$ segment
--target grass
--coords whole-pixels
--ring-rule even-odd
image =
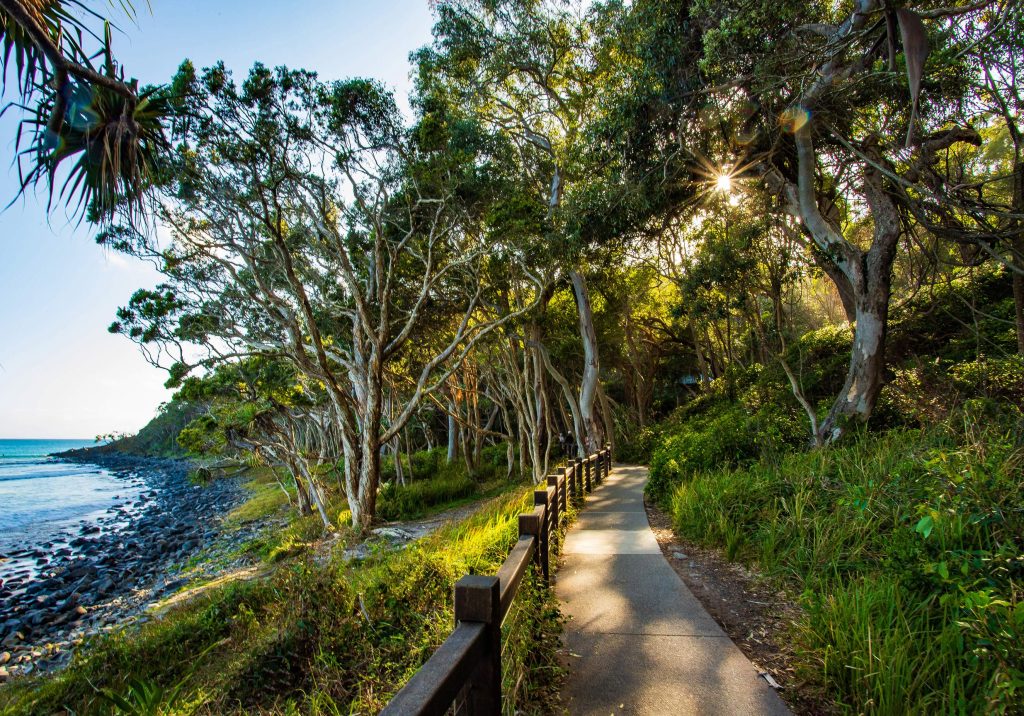
[[[185,678],[172,713],[361,713],[378,711],[449,633],[452,622],[451,587],[463,573],[494,573],[517,536],[517,515],[531,506],[531,491],[520,489],[495,499],[473,517],[444,529],[404,550],[380,553],[362,562],[318,561],[306,553],[286,559],[267,577],[221,585],[137,629],[100,638],[78,652],[67,670],[47,678],[21,679],[0,689],[0,714],[49,714],[67,707],[78,713],[110,712],[98,688],[127,697],[141,688],[168,693]],[[510,712],[542,713],[560,672],[555,655],[560,622],[551,591],[541,588],[532,568],[519,599],[519,610],[505,622],[506,647],[505,678]]]
[[[440,506],[447,507],[466,498],[477,496],[480,490],[478,483],[465,474],[441,475],[434,479],[414,482],[402,487],[392,482],[381,491],[378,498],[377,513],[380,519],[388,521],[403,519],[415,519],[423,516],[433,508]]]
[[[263,519],[277,513],[289,504],[289,500],[269,468],[256,468],[249,470],[248,475],[250,479],[243,487],[249,492],[248,498],[225,516],[225,526],[229,529],[234,526],[240,526],[247,523]]]
[[[970,418],[964,423],[862,436],[839,448],[794,453],[746,465],[673,476],[675,485],[666,498],[677,533],[724,550],[727,557],[752,564],[800,597],[805,613],[794,633],[805,677],[824,685],[842,711],[853,713],[1010,713],[1019,708],[1024,690],[1024,518],[1024,443],[1020,423],[1013,419],[979,428]]]

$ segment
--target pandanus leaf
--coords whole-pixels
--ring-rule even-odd
[[[896,72],[896,67],[897,48],[896,39],[898,22],[894,11],[890,9],[885,12],[886,29],[888,72]]]
[[[929,53],[929,48],[926,29],[922,20],[915,12],[901,7],[896,11],[901,33],[912,103],[911,113],[906,141],[907,147],[911,144],[914,126],[916,121],[921,82],[924,66]]]

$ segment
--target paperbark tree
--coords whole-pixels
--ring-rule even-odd
[[[827,11],[815,5],[791,5],[760,18],[735,5],[704,9],[706,24],[704,63],[734,91],[756,103],[759,111],[740,114],[741,130],[755,139],[733,144],[739,157],[737,177],[759,175],[779,198],[782,208],[800,219],[813,256],[834,281],[853,325],[854,337],[846,383],[818,428],[818,442],[838,440],[850,420],[863,421],[870,417],[882,386],[893,263],[904,222],[914,213],[915,193],[923,189],[930,199],[939,197],[914,175],[914,168],[929,164],[937,145],[973,140],[976,134],[964,127],[941,133],[921,129],[924,122],[957,123],[956,111],[939,116],[940,101],[930,101],[927,112],[918,112],[922,76],[927,73],[928,31],[924,19],[979,11],[980,5],[936,9],[920,15],[909,9],[893,10],[877,0],[857,0],[838,16],[839,23],[821,22]],[[898,47],[902,49],[911,103],[895,102],[881,66],[895,73]],[[871,239],[863,244],[846,234],[839,221],[865,226]],[[939,85],[936,92],[955,92],[957,88]]]
[[[344,457],[344,485],[354,526],[367,531],[375,513],[382,447],[396,438],[426,395],[439,389],[477,341],[519,314],[498,315],[486,299],[491,255],[501,247],[484,242],[452,195],[458,188],[448,176],[447,157],[422,156],[400,125],[392,99],[375,84],[361,80],[322,85],[310,74],[256,67],[239,90],[220,66],[208,71],[200,81],[184,79],[192,88],[190,110],[195,130],[183,139],[177,201],[166,204],[161,217],[172,230],[173,246],[164,249],[151,236],[124,242],[138,253],[161,258],[168,281],[161,295],[172,299],[159,306],[146,294],[122,311],[120,328],[141,323],[148,327],[128,332],[142,343],[194,342],[205,352],[176,372],[252,354],[274,355],[291,361],[299,371],[322,383],[337,420]],[[386,385],[400,362],[408,377],[402,405],[384,421]],[[432,332],[428,351],[411,353],[405,348],[429,316]],[[517,270],[514,257],[501,267],[506,272]]]
[[[573,287],[579,314],[580,338],[584,354],[578,399],[583,443],[592,451],[604,442],[596,412],[600,373],[599,349],[594,330],[585,277],[580,267],[589,237],[568,237],[562,199],[570,185],[585,183],[587,168],[581,165],[583,132],[594,108],[598,79],[605,68],[593,62],[592,51],[597,35],[582,6],[550,6],[539,3],[500,2],[490,3],[465,0],[439,3],[439,37],[433,49],[420,52],[424,92],[433,84],[450,84],[462,93],[473,114],[491,131],[507,137],[518,148],[522,174],[547,214],[542,229],[550,257],[560,262]]]

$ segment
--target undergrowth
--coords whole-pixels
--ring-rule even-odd
[[[455,581],[465,573],[494,573],[517,538],[517,514],[532,507],[531,492],[519,490],[495,500],[470,518],[396,552],[383,552],[361,562],[344,562],[337,553],[328,558],[307,555],[283,564],[269,577],[217,587],[165,616],[129,631],[98,638],[77,653],[69,668],[51,677],[19,680],[0,690],[0,714],[48,714],[65,709],[80,714],[112,712],[107,693],[130,695],[139,684],[168,693],[185,678],[171,713],[212,714],[248,712],[328,714],[377,712],[450,632],[453,619],[452,590]],[[531,568],[517,598],[518,607],[505,624],[505,693],[508,713],[543,713],[560,674],[555,654],[561,622],[555,600]]]
[[[794,634],[806,678],[824,684],[842,709],[855,713],[1017,713],[1024,694],[1024,518],[1024,426],[1018,412],[980,426],[974,415],[932,429],[897,429],[882,435],[863,434],[842,447],[765,458],[739,468],[727,467],[672,475],[673,488],[664,490],[677,533],[701,543],[720,547],[729,559],[755,563],[761,571],[801,595],[804,615]]]
[[[1024,713],[1024,412],[1024,361],[1013,353],[1012,308],[1001,271],[957,279],[893,314],[887,382],[869,426],[851,431],[841,444],[817,450],[808,449],[809,427],[777,365],[732,369],[660,423],[636,435],[628,450],[652,465],[647,493],[669,511],[679,535],[721,550],[727,558],[749,564],[798,599],[803,609],[792,633],[802,680],[826,691],[844,713]],[[842,381],[849,356],[849,330],[835,327],[809,332],[788,347],[786,358],[820,417],[827,411]],[[972,304],[981,303],[992,326],[979,326],[970,320]]]

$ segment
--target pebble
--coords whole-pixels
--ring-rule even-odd
[[[682,552],[673,552],[673,558],[679,560],[683,560],[688,559],[688,555]]]
[[[0,645],[7,649],[0,656],[0,681],[18,674],[50,670],[66,664],[74,647],[89,636],[115,628],[169,591],[168,586],[186,582],[168,570],[193,555],[219,533],[208,526],[246,496],[237,480],[216,480],[203,490],[195,490],[186,477],[191,465],[179,460],[73,451],[60,457],[73,461],[99,465],[124,478],[127,484],[146,489],[130,511],[118,504],[97,521],[69,530],[62,539],[11,551],[8,556],[37,563],[36,572],[27,571],[24,560],[21,565],[0,564]],[[256,524],[226,537],[230,547],[251,538],[261,527]]]

